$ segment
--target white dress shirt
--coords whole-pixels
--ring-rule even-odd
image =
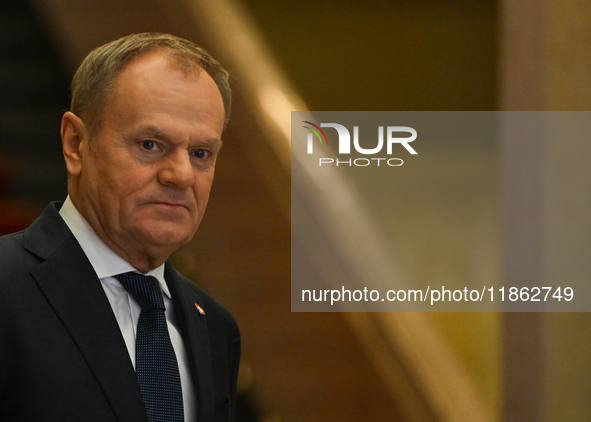
[[[135,356],[136,332],[141,309],[139,305],[114,276],[125,272],[138,271],[121,257],[115,253],[99,238],[90,225],[76,208],[68,195],[59,213],[80,245],[95,271],[100,281],[112,308],[122,334],[132,362],[135,369]],[[162,289],[168,328],[171,340],[178,361],[183,394],[184,416],[187,422],[196,420],[197,400],[191,375],[188,357],[178,327],[170,292],[164,278],[164,265],[144,274],[156,277]]]

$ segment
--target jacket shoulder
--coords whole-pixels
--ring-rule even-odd
[[[0,237],[0,273],[3,275],[0,278],[0,284],[11,279],[15,276],[25,273],[28,273],[28,269],[33,264],[39,261],[23,247],[23,243],[24,231],[11,234]]]

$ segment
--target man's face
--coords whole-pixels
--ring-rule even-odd
[[[128,65],[117,78],[114,90],[107,101],[98,136],[94,139],[80,144],[81,166],[76,204],[101,239],[116,252],[134,265],[134,254],[144,255],[158,262],[192,238],[201,221],[206,208],[213,179],[216,159],[221,146],[221,138],[224,122],[224,109],[220,93],[213,79],[204,70],[187,75],[178,69],[160,52],[151,52]]]

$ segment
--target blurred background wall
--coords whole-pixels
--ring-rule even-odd
[[[67,177],[60,148],[59,127],[62,112],[68,108],[68,83],[77,65],[92,48],[131,32],[158,31],[182,35],[208,48],[232,73],[236,99],[207,214],[194,241],[175,254],[174,263],[235,313],[244,336],[241,407],[242,420],[291,421],[581,421],[589,419],[591,320],[587,314],[556,314],[436,313],[420,315],[367,315],[290,313],[289,110],[589,110],[591,10],[584,2],[488,1],[347,1],[113,0],[5,0],[0,7],[0,232],[7,233],[25,228],[51,200],[64,200]],[[590,151],[583,145],[567,145],[572,154],[550,155],[558,146],[531,138],[519,144],[446,145],[411,178],[389,188],[393,198],[367,202],[375,218],[389,221],[388,231],[396,234],[397,256],[409,277],[467,283],[475,279],[495,283],[515,279],[541,285],[546,277],[588,278],[590,225],[588,220],[590,177],[581,164]],[[566,214],[572,225],[562,225]],[[439,340],[430,342],[429,331]]]

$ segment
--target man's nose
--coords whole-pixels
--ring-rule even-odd
[[[192,186],[194,183],[195,179],[193,166],[188,151],[180,149],[175,151],[172,151],[163,159],[163,163],[158,175],[158,179],[160,183],[167,186],[171,186],[179,188],[186,188]]]

